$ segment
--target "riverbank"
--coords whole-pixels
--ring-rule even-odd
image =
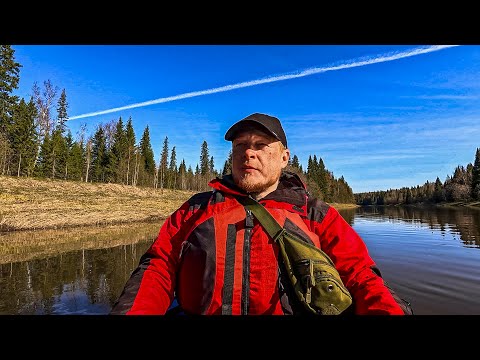
[[[21,178],[0,176],[0,232],[23,230],[56,229],[80,226],[101,225],[153,221],[165,219],[169,215],[194,193],[179,190],[144,188],[115,184],[99,184],[47,179]]]
[[[147,222],[163,220],[179,207],[196,192],[166,189],[141,188],[126,185],[91,183],[46,179],[0,176],[0,233],[21,230],[32,230],[61,229],[82,226],[124,224],[138,222]],[[356,208],[355,204],[336,204],[330,204],[337,209]]]

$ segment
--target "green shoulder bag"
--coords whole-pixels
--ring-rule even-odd
[[[333,262],[327,254],[322,250],[289,232],[278,223],[265,207],[250,197],[236,197],[243,206],[252,212],[270,236],[277,244],[294,291],[300,302],[309,313],[320,315],[338,315],[348,308],[352,303],[352,297],[348,290],[343,283]]]

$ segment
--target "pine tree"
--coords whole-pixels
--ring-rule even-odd
[[[224,176],[231,173],[232,171],[232,150],[230,149],[228,157],[224,164],[224,166],[222,172],[222,176]]]
[[[195,180],[195,176],[192,168],[190,164],[187,171],[187,189],[191,190],[195,190],[195,183],[194,185]],[[198,166],[197,167],[198,169]]]
[[[215,157],[211,156],[209,162],[209,173],[214,174],[215,170],[214,169],[214,158]]]
[[[291,166],[296,168],[299,169],[300,167],[299,159],[298,159],[297,155],[294,155],[291,161]]]
[[[327,171],[322,158],[318,159],[317,174],[318,183],[320,190],[324,196],[324,200],[327,201],[331,201],[330,187],[329,176],[328,171]]]
[[[472,199],[476,200],[480,200],[480,148],[477,148],[476,151],[475,158],[472,170],[472,182],[471,186],[472,194]]]
[[[43,140],[39,149],[38,155],[38,159],[35,168],[35,175],[39,177],[47,177],[51,175],[52,164],[53,164],[51,156],[52,152],[52,141],[50,135],[46,134],[43,138]]]
[[[14,111],[14,107],[19,101],[18,96],[10,95],[14,90],[18,88],[20,78],[19,75],[22,65],[15,61],[15,50],[9,45],[0,45],[0,134],[2,133],[8,138],[7,127],[11,123],[12,113]]]
[[[70,165],[70,154],[72,150],[74,143],[73,137],[71,133],[71,130],[68,130],[66,135],[64,138],[65,147],[64,166],[64,176],[63,174],[64,179],[69,179]]]
[[[14,169],[16,175],[19,176],[24,175],[29,176],[33,173],[37,151],[37,134],[35,126],[36,109],[32,99],[27,105],[23,97],[18,105],[14,106],[12,119],[13,121],[10,127],[10,141],[15,158],[13,160],[11,173]]]

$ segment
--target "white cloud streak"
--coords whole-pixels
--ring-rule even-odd
[[[174,101],[193,97],[213,94],[248,87],[274,82],[293,79],[333,71],[365,66],[373,64],[387,62],[428,53],[454,47],[459,45],[437,45],[417,48],[403,52],[391,53],[369,58],[352,60],[334,66],[322,67],[318,67],[307,69],[290,74],[276,76],[272,76],[261,79],[243,82],[205,90],[190,92],[182,94],[143,102],[96,112],[93,112],[70,117],[69,120],[91,117],[120,111],[135,108]]]

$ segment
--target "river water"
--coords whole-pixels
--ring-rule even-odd
[[[107,314],[142,255],[154,240],[161,224],[157,223],[148,223],[75,230],[21,232],[0,234],[0,315],[42,315],[47,314],[70,315],[80,314],[97,315]],[[379,267],[385,280],[404,298],[410,302],[416,315],[461,315],[480,314],[480,209],[456,208],[368,207],[341,211],[342,216],[349,222],[365,241],[372,257]]]

